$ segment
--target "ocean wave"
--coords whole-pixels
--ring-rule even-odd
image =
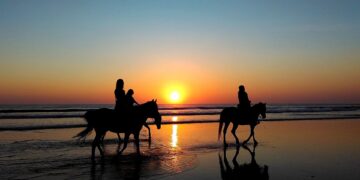
[[[86,111],[75,111],[71,110],[63,111],[57,111],[45,110],[41,111],[15,110],[19,112],[15,113],[12,111],[7,111],[3,110],[3,113],[0,113],[0,119],[33,119],[56,118],[82,118]],[[342,112],[346,113],[353,112],[360,113],[360,106],[343,106],[341,107],[281,107],[283,108],[276,107],[272,107],[268,108],[267,113],[270,114],[284,114],[289,113],[306,115],[306,113],[329,113],[333,112],[335,113]],[[173,110],[175,109],[167,110],[160,110],[160,114],[163,116],[195,116],[216,115],[220,115],[221,109],[215,108],[211,108],[199,110],[195,108],[184,108],[181,110]]]
[[[89,105],[60,106],[54,105],[52,106],[40,107],[34,106],[18,107],[0,106],[0,131],[11,130],[24,130],[47,129],[69,128],[84,127],[86,122],[82,118],[87,110],[92,110],[104,107],[110,108],[113,106],[107,105]],[[337,119],[360,119],[360,105],[268,105],[267,112],[267,119],[264,121],[281,121],[304,120]],[[228,105],[185,105],[179,106],[159,105],[159,112],[163,117],[163,124],[179,124],[202,123],[209,123],[218,122],[220,111],[226,107],[235,107]],[[174,119],[178,120],[175,122],[172,120]],[[150,120],[149,122],[154,122]]]
[[[0,113],[20,113],[39,112],[84,112],[101,108],[109,108],[107,107],[98,107],[100,108],[85,109],[81,108],[77,109],[0,109]],[[197,109],[202,110],[221,109],[228,107],[233,107],[231,106],[215,106],[211,107],[201,106],[196,106],[194,107],[159,107],[159,110],[195,110]]]
[[[86,127],[86,123],[84,122],[85,123],[74,124],[70,124],[62,125],[64,124],[44,125],[40,125],[18,126],[0,126],[0,131],[24,131],[31,130],[52,129],[60,129],[73,128]],[[346,116],[333,116],[325,117],[327,116],[319,117],[307,117],[285,118],[278,118],[260,119],[260,122],[264,122],[285,121],[293,121],[320,120],[338,120],[355,119],[359,119],[360,115],[350,115]],[[218,123],[220,119],[209,119],[205,120],[191,120],[173,121],[169,120],[165,121],[162,122],[163,125],[180,124],[189,124],[210,123]],[[154,125],[154,122],[150,121],[147,123],[150,125]]]
[[[268,113],[279,113],[300,112],[320,112],[343,111],[353,111],[360,110],[360,105],[268,105],[267,110],[268,108]],[[50,108],[42,109],[12,109],[0,108],[0,112],[5,114],[10,113],[38,113],[61,112],[84,112],[101,108],[109,108],[107,105],[106,107],[90,108],[65,108],[61,109],[57,108],[49,109]],[[228,105],[226,106],[200,106],[178,107],[159,107],[159,111],[167,111],[190,110],[201,111],[214,110],[218,110],[220,111],[225,108],[232,107],[237,107],[234,105]]]
[[[35,114],[26,115],[28,114],[23,115],[15,114],[13,115],[0,115],[0,119],[34,119],[61,118],[81,118],[85,115],[81,114],[49,114],[51,115],[45,114]],[[218,112],[165,112],[160,114],[163,116],[185,116],[204,115],[216,115],[221,114]]]

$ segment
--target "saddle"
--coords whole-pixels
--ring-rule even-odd
[[[238,104],[237,108],[239,113],[240,118],[245,118],[243,119],[247,118],[250,118],[250,112],[251,108],[249,107],[245,107],[239,104]]]
[[[124,108],[117,110],[114,111],[116,117],[122,120],[127,120],[132,118],[136,113],[136,108],[134,107],[127,107],[125,108]]]

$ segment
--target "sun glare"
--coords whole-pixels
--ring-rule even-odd
[[[186,91],[187,93],[185,86],[182,84],[174,83],[170,83],[172,84],[167,84],[164,88],[163,94],[165,99],[166,99],[167,103],[172,104],[177,104],[184,103],[184,100],[185,102],[187,96],[186,95]]]
[[[175,103],[179,102],[180,100],[180,93],[178,91],[174,91],[172,92],[171,92],[170,96],[170,100]]]

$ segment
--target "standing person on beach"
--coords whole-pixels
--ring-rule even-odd
[[[122,79],[118,79],[116,84],[116,88],[114,92],[116,101],[115,107],[115,111],[118,112],[124,112],[124,111],[126,104],[125,92],[123,88],[124,88],[124,81]]]
[[[238,107],[241,112],[246,112],[250,109],[251,105],[250,106],[251,102],[250,99],[249,101],[248,95],[245,90],[245,88],[242,84],[241,86],[240,84],[238,94],[238,98],[239,102]]]

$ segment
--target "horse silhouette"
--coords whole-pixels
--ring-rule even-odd
[[[224,163],[221,156],[219,152],[219,162],[220,166],[221,176],[223,180],[242,179],[250,179],[265,180],[269,180],[268,167],[269,166],[265,165],[263,167],[258,165],[255,158],[255,151],[256,145],[253,146],[253,151],[249,151],[251,150],[245,145],[243,145],[244,149],[245,149],[250,153],[251,157],[251,162],[249,163],[239,164],[237,160],[237,157],[239,153],[240,146],[237,146],[235,155],[234,156],[232,160],[233,164],[233,169],[230,165],[227,158],[226,152],[226,148],[224,148]]]
[[[225,125],[223,131],[223,140],[224,146],[227,146],[226,139],[226,135],[227,129],[231,121],[233,123],[233,127],[231,131],[231,132],[234,136],[236,140],[236,144],[240,144],[238,137],[236,135],[236,130],[239,124],[240,125],[249,125],[251,129],[249,137],[243,142],[244,144],[248,142],[251,137],[253,137],[254,143],[257,144],[257,142],[254,135],[254,129],[256,125],[260,122],[258,118],[261,114],[262,118],[266,118],[266,104],[264,103],[258,103],[251,107],[249,114],[247,117],[241,116],[239,109],[235,107],[228,107],[223,109],[220,115],[219,127],[218,134],[218,139],[220,139],[223,123],[225,123]]]
[[[140,155],[139,138],[140,131],[142,127],[146,122],[148,118],[155,118],[155,123],[158,129],[162,128],[161,127],[161,116],[158,110],[158,106],[155,100],[153,100],[135,107],[134,106],[133,112],[128,115],[127,117],[121,116],[113,110],[104,108],[96,110],[89,111],[85,113],[84,117],[88,124],[86,128],[75,136],[74,137],[78,137],[79,139],[84,138],[94,129],[96,133],[95,137],[92,143],[92,154],[91,158],[94,159],[95,157],[95,150],[97,146],[102,158],[103,156],[103,152],[100,146],[101,140],[108,130],[109,131],[117,133],[125,133],[124,141],[124,145],[122,149],[119,153],[120,154],[126,149],[130,134],[133,134],[135,139],[137,154]]]
[[[150,144],[151,142],[151,133],[149,125],[145,122],[144,126],[147,128],[148,132],[149,139],[148,140]],[[122,140],[121,135],[120,137],[120,133],[116,133],[118,138],[118,144],[120,144]],[[104,137],[105,139],[105,133],[104,135],[101,139],[101,143],[103,146]]]

